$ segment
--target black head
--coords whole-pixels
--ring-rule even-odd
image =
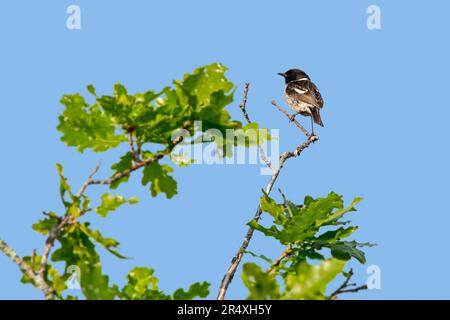
[[[285,78],[285,82],[288,83],[292,81],[297,80],[304,78],[310,80],[309,76],[303,71],[299,69],[291,69],[283,73],[277,73],[280,75],[284,77]]]

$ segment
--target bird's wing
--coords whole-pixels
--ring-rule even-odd
[[[289,82],[286,87],[286,94],[290,96],[292,99],[300,101],[319,108],[322,108],[323,104],[323,101],[319,92],[317,88],[313,83],[306,79],[304,80],[298,80]]]
[[[314,96],[316,101],[317,101],[317,106],[320,108],[322,108],[324,104],[324,102],[319,90],[318,89],[316,85],[312,82],[310,82],[310,86],[311,92]]]

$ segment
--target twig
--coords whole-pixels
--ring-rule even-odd
[[[308,137],[310,137],[311,136],[309,132],[296,120],[291,118],[291,115],[286,111],[278,105],[277,104],[275,101],[276,100],[272,100],[271,104],[278,108],[279,111],[286,115],[290,120],[291,121]]]
[[[61,219],[59,223],[55,224],[50,231],[46,239],[45,244],[41,258],[41,260],[40,267],[38,271],[38,274],[43,280],[45,275],[45,270],[48,262],[48,258],[52,248],[53,248],[55,240],[57,239],[61,232],[64,227],[68,224],[71,219],[73,219],[72,215],[67,215],[62,219]]]
[[[253,228],[249,227],[249,228],[239,249],[231,261],[231,263],[221,282],[217,299],[222,300],[224,299],[229,285],[232,281],[235,273],[242,259],[244,253],[250,242],[254,232]],[[296,120],[292,121],[299,127],[308,138],[307,141],[298,146],[294,151],[285,152],[280,156],[278,169],[274,170],[273,171],[271,178],[266,188],[266,193],[269,194],[281,171],[287,159],[299,156],[302,151],[307,148],[313,143],[319,139],[317,136],[310,135]],[[253,220],[258,222],[262,213],[260,206],[258,204]],[[289,118],[291,117],[287,112],[276,104],[273,99],[272,104],[276,107]],[[246,95],[244,95],[244,101],[246,101]]]
[[[135,164],[129,168],[123,171],[116,174],[110,178],[105,180],[92,180],[87,184],[89,185],[100,184],[106,184],[108,185],[113,183],[119,180],[124,177],[128,176],[133,172],[154,162],[161,159],[171,151],[167,150],[157,153],[153,156],[141,162]]]
[[[133,132],[131,129],[128,133],[128,140],[130,145],[132,156],[133,161],[137,162],[141,162],[140,157],[140,148],[138,143],[137,142],[138,148],[138,150],[135,149],[134,141],[133,136]]]
[[[248,92],[250,84],[248,82],[246,83],[245,84],[243,98],[243,102],[239,106],[248,124],[251,124],[252,122],[246,110]],[[258,146],[260,153],[260,157],[265,163],[269,168],[273,170],[272,165],[268,159],[261,145],[258,142]]]
[[[25,274],[33,281],[36,286],[43,291],[46,299],[55,299],[55,294],[53,288],[47,284],[45,277],[45,272],[50,252],[53,247],[56,240],[65,226],[76,222],[76,217],[68,213],[63,217],[59,217],[57,223],[52,227],[46,240],[41,259],[39,270],[36,272],[10,247],[0,239],[0,251],[4,252],[13,262],[17,264],[24,274]],[[100,167],[100,163],[96,166],[89,176],[85,181],[75,196],[77,198],[81,198],[84,194],[86,190],[90,185],[99,184],[111,184],[120,179],[141,168],[161,159],[172,151],[174,147],[182,141],[183,137],[179,135],[167,148],[151,157],[134,165],[128,169],[116,174],[108,180],[93,180],[94,175],[97,173]],[[191,122],[187,121],[183,126],[185,130],[191,126]],[[81,211],[80,216],[92,210],[89,208]],[[34,249],[33,251],[32,260],[35,260],[36,254]],[[131,152],[134,152],[134,144]],[[45,211],[43,215],[48,215]],[[140,151],[140,145],[138,147]]]
[[[356,287],[354,287],[357,284],[353,283],[349,283],[350,280],[353,275],[353,269],[350,269],[350,270],[347,274],[346,278],[342,284],[330,295],[330,299],[334,300],[335,299],[336,299],[339,294],[346,293],[352,293],[367,289],[367,285],[363,285]],[[349,288],[351,287],[355,288]]]
[[[97,165],[86,180],[85,181],[76,195],[77,198],[80,198],[84,193],[87,188],[91,183],[95,174],[97,173],[100,168],[101,163],[100,161]]]
[[[289,257],[292,253],[292,249],[289,247],[287,248],[286,248],[280,256],[280,257],[275,260],[275,261],[266,272],[269,273],[270,273],[276,269],[281,263],[285,258]]]
[[[32,254],[31,261],[31,266],[34,266],[35,264],[35,262],[37,254],[37,251],[34,247]]]
[[[55,241],[60,234],[62,229],[73,219],[72,215],[66,214],[60,221],[53,226],[48,235],[46,239],[45,244],[41,258],[40,267],[38,271],[38,275],[43,278],[44,278],[45,269],[48,262],[48,258]],[[100,161],[85,181],[75,196],[79,199],[84,193],[92,181],[94,176],[100,168],[101,163]]]
[[[162,151],[158,152],[151,157],[147,159],[134,164],[129,168],[112,176],[111,178],[103,180],[90,180],[87,185],[96,185],[100,184],[105,185],[109,185],[123,178],[124,177],[128,176],[133,172],[152,163],[161,159],[172,151],[175,146],[182,142],[184,136],[178,136],[172,143],[171,145]],[[191,121],[187,121],[183,126],[184,129],[188,129],[191,125]]]
[[[137,152],[138,156],[140,157],[141,153],[142,144],[139,138],[137,138],[136,141],[137,148]],[[139,157],[139,160],[141,159]]]
[[[128,175],[132,172],[162,158],[170,152],[173,147],[167,148],[163,151],[158,153],[154,156],[141,162],[135,164],[130,168],[122,172],[118,173],[109,179],[105,180],[93,180],[94,175],[98,172],[101,162],[97,165],[85,181],[76,195],[77,199],[81,197],[90,185],[99,184],[111,184],[120,179]],[[43,279],[44,277],[45,269],[47,264],[49,255],[53,247],[56,240],[65,226],[73,223],[77,219],[68,213],[60,221],[59,223],[55,224],[50,231],[45,243],[41,259],[40,267],[38,273]],[[181,142],[182,138],[181,137],[172,143],[175,145]]]
[[[244,91],[243,96],[243,100],[242,104],[239,105],[240,108],[243,113],[244,117],[249,125],[251,122],[251,121],[248,114],[246,110],[247,99],[250,83],[246,82],[248,83],[245,83]]]
[[[34,283],[37,287],[43,291],[46,299],[54,299],[54,294],[53,289],[46,283],[44,279],[34,272],[32,268],[6,243],[0,239],[0,251],[4,252],[6,256],[10,258],[13,262],[17,264],[23,273],[27,275]]]

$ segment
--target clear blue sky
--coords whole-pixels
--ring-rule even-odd
[[[56,161],[63,164],[72,185],[77,188],[101,158],[104,165],[98,176],[107,177],[109,165],[124,151],[80,154],[61,143],[56,129],[60,95],[66,93],[85,92],[85,85],[93,83],[100,94],[110,94],[114,82],[123,82],[131,92],[161,88],[196,67],[218,61],[229,67],[229,77],[238,87],[236,98],[240,99],[244,81],[251,81],[248,112],[263,126],[280,129],[282,150],[295,147],[303,138],[270,103],[273,98],[282,103],[283,82],[276,74],[294,66],[306,70],[320,88],[325,100],[322,117],[326,127],[316,130],[321,139],[298,159],[289,161],[277,183],[291,199],[302,199],[305,195],[322,196],[333,190],[344,195],[347,202],[356,195],[366,198],[352,218],[359,227],[357,240],[377,242],[378,246],[367,250],[367,265],[353,263],[358,281],[365,282],[367,266],[375,263],[382,269],[382,290],[358,293],[351,298],[450,298],[450,264],[448,232],[450,221],[448,205],[450,173],[449,167],[450,107],[446,94],[450,84],[449,1],[228,1],[224,4],[203,1],[61,1],[55,2],[3,1],[0,12],[0,65],[1,117],[0,166],[2,171],[0,236],[22,255],[29,255],[34,247],[41,251],[44,239],[29,228],[45,210],[61,210],[58,195],[58,183],[54,167]],[[123,284],[127,271],[137,264],[154,267],[162,289],[170,291],[195,281],[212,282],[211,297],[215,297],[219,283],[246,230],[245,224],[253,215],[260,192],[269,177],[259,175],[259,166],[203,166],[176,169],[179,194],[170,201],[161,196],[152,199],[136,177],[120,190],[123,195],[141,197],[140,205],[124,207],[104,220],[93,217],[93,225],[121,242],[121,252],[135,259],[123,261],[102,253],[105,270],[116,283]],[[29,285],[21,285],[19,269],[0,253],[0,298],[42,298],[41,293]],[[81,7],[82,30],[69,32],[65,27],[67,5],[75,3]],[[366,9],[371,3],[381,6],[382,30],[370,32],[366,27]],[[279,255],[281,248],[257,235],[250,247],[255,251],[273,257]],[[228,298],[245,298],[246,291],[237,275],[229,291]],[[229,108],[235,118],[242,119],[236,102]],[[105,190],[101,186],[89,190],[93,199]]]

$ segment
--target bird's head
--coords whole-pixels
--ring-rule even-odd
[[[291,69],[283,73],[277,73],[281,76],[285,78],[285,83],[288,83],[292,81],[301,79],[305,78],[309,80],[310,80],[309,76],[303,71],[299,69]]]

